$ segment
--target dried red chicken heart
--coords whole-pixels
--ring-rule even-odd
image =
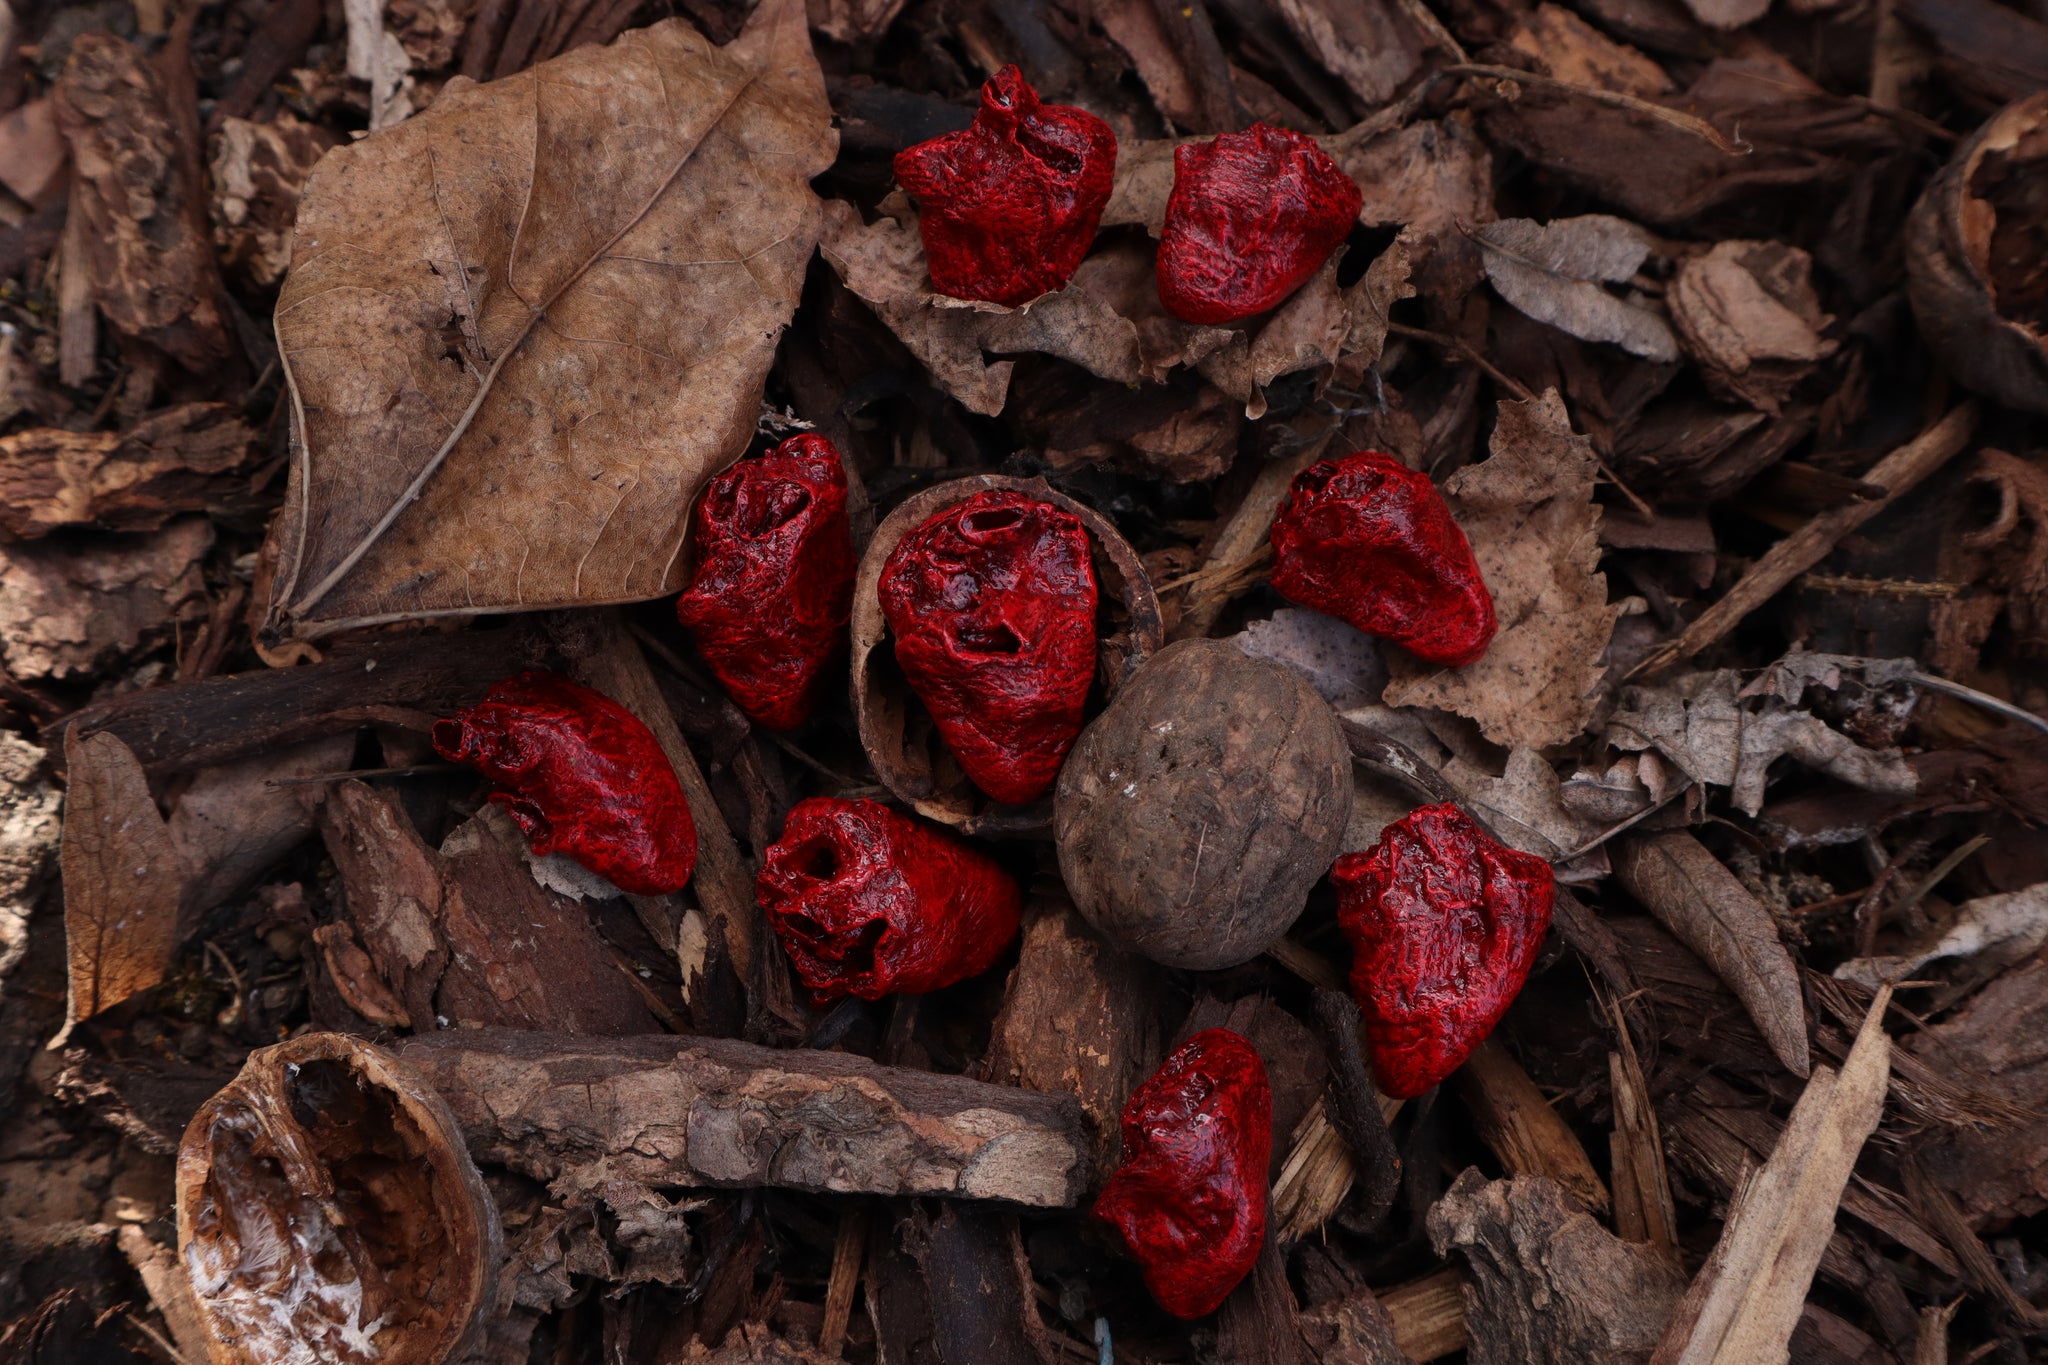
[[[1179,318],[1199,324],[1228,324],[1274,308],[1314,275],[1348,235],[1363,204],[1360,188],[1309,136],[1257,123],[1242,133],[1223,133],[1209,142],[1175,148],[1175,176],[1156,258],[1159,299]]]
[[[763,455],[741,461],[712,479],[694,515],[698,564],[691,587],[677,602],[678,619],[693,632],[701,653],[734,703],[756,722],[771,730],[791,729],[808,717],[830,665],[846,647],[855,566],[847,510],[847,484],[837,451],[824,436],[804,434],[790,438]]]
[[[820,1004],[849,995],[872,1001],[888,994],[930,992],[986,971],[1018,934],[1022,898],[1015,882],[993,859],[939,828],[871,801],[812,797],[792,808],[779,841],[769,847],[756,883],[757,900],[803,982]]]
[[[501,788],[489,797],[512,815],[537,855],[565,854],[627,893],[654,895],[677,891],[689,880],[696,856],[696,832],[685,796],[668,759],[651,732],[636,716],[608,697],[553,673],[530,670],[497,683],[479,703],[433,725],[433,748],[444,759],[470,766]]]
[[[1191,1036],[1133,1093],[1121,1115],[1124,1162],[1101,1191],[1092,1212],[1114,1226],[1140,1264],[1148,1290],[1165,1310],[1187,1320],[1214,1311],[1255,1264],[1265,1238],[1268,1200],[1267,1171],[1271,1153],[1271,1092],[1264,1064],[1250,1043],[1234,1032],[1216,1027]]]
[[[1089,250],[1109,197],[1116,158],[1115,134],[1100,118],[1074,107],[1043,104],[1015,65],[1003,67],[983,85],[981,108],[970,128],[907,148],[894,158],[895,178],[919,201],[921,232],[933,287],[941,294],[1014,306],[1064,286]]]
[[[1555,889],[1550,866],[1543,859],[1505,847],[1455,804],[1423,806],[1386,828],[1373,848],[1340,857],[1330,874],[1338,892],[1338,919],[1354,951],[1350,985],[1365,1017],[1375,1080],[1382,1092],[1401,1099],[1420,1095],[1452,1073],[1492,1031],[1524,984],[1550,922]]]
[[[1275,560],[1271,586],[1290,600],[1344,620],[1361,631],[1391,639],[1427,661],[1461,667],[1481,658],[1498,629],[1492,601],[1466,538],[1428,477],[1379,452],[1360,452],[1316,463],[1297,476],[1270,533]]]
[[[902,672],[970,780],[998,802],[1022,805],[1048,790],[1083,724],[1085,703],[1095,669],[1097,588],[1086,530],[1078,518],[1058,507],[1014,491],[992,489],[947,507],[904,536],[888,557],[878,583],[880,601]]]

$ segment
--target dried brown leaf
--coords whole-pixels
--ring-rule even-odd
[[[1342,135],[1322,141],[1364,193],[1360,220],[1370,226],[1412,226],[1436,234],[1494,221],[1492,156],[1465,113],[1459,112],[1440,120],[1417,121],[1359,142]]]
[[[198,563],[213,544],[213,531],[206,518],[177,519],[159,531],[143,536],[96,536],[0,546],[0,663],[19,680],[66,679],[84,676],[124,655],[177,618],[193,614],[205,587]]]
[[[65,732],[69,796],[61,846],[69,989],[64,1037],[71,1026],[161,982],[176,950],[183,868],[174,843],[150,793],[142,767],[125,744],[106,732],[79,739],[75,729]]]
[[[828,204],[821,250],[851,291],[864,300],[928,369],[935,383],[974,412],[993,416],[1005,407],[1013,360],[986,361],[985,354],[1047,353],[1070,361],[1101,377],[1125,384],[1141,378],[1138,329],[1094,294],[1089,283],[1078,278],[1066,288],[1016,308],[954,299],[930,291],[917,223],[906,205],[901,207],[902,218],[884,217],[865,227],[855,206],[836,200]]]
[[[220,282],[210,243],[204,237],[205,206],[192,202],[179,163],[177,130],[164,90],[149,62],[133,46],[109,34],[85,33],[72,46],[70,58],[53,91],[58,123],[70,145],[75,174],[71,211],[82,261],[67,255],[66,272],[81,263],[90,282],[91,300],[117,332],[157,347],[189,370],[205,373],[231,354],[226,327],[219,310]]]
[[[1622,298],[1602,286],[1631,280],[1654,249],[1653,239],[1637,225],[1608,215],[1593,214],[1541,224],[1525,219],[1504,220],[1480,227],[1475,234],[1484,251],[1486,274],[1500,295],[1521,312],[1586,341],[1616,343],[1633,354],[1663,363],[1678,360],[1679,351],[1669,324],[1651,302],[1638,295]]]
[[[1652,1365],[1782,1365],[1823,1251],[1834,1234],[1836,1213],[1859,1153],[1881,1117],[1890,1071],[1890,1040],[1881,1027],[1890,992],[1879,993],[1839,1074],[1826,1066],[1816,1068],[1768,1162],[1740,1192],[1710,1259],[1697,1275],[1652,1358]]]
[[[644,599],[677,590],[687,510],[698,486],[746,445],[778,334],[790,318],[822,217],[807,179],[830,163],[836,140],[799,0],[769,0],[733,44],[715,49],[685,21],[669,20],[482,87],[454,80],[425,115],[327,155],[306,186],[276,325],[292,402],[295,460],[284,512],[271,530],[280,568],[269,623],[309,637],[372,621]]]
[[[1459,471],[1445,484],[1446,499],[1469,538],[1500,620],[1500,632],[1481,661],[1462,669],[1441,669],[1396,652],[1384,701],[1391,706],[1428,705],[1474,718],[1488,739],[1503,746],[1539,749],[1577,737],[1592,717],[1602,673],[1601,659],[1621,608],[1608,605],[1605,576],[1596,572],[1600,509],[1591,502],[1596,464],[1587,438],[1572,434],[1562,401],[1553,390],[1530,402],[1501,402],[1490,449],[1492,458]]]
[[[1805,252],[1776,242],[1719,241],[1706,255],[1687,258],[1680,263],[1667,296],[1674,324],[1714,390],[1774,414],[1814,363],[1836,352],[1837,345],[1820,334],[1832,319],[1822,312],[1811,282],[1811,259]]]
[[[2048,883],[2040,883],[2021,890],[1972,899],[1957,908],[1954,920],[1939,936],[1903,955],[1855,958],[1836,967],[1833,976],[1873,989],[1916,973],[1923,965],[1940,959],[1988,955],[1996,965],[2007,965],[2032,955],[2048,941]]]
[[[1775,921],[1756,897],[1689,832],[1678,831],[1619,841],[1610,854],[1622,885],[1679,939],[1705,960],[1735,993],[1780,1061],[1797,1076],[1810,1074],[1810,1053],[1797,967],[1780,938]]]
[[[0,439],[0,533],[15,539],[37,539],[59,527],[90,525],[109,530],[155,530],[179,512],[197,511],[232,489],[254,450],[256,435],[226,404],[194,402],[151,415],[125,434],[33,428]]]
[[[229,765],[200,770],[178,798],[167,825],[185,874],[184,913],[190,919],[246,889],[259,876],[314,829],[314,814],[292,789],[273,786],[272,781],[346,770],[355,746],[355,734],[347,733],[287,747],[275,748]]]

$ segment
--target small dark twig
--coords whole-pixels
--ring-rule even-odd
[[[1355,1001],[1341,992],[1318,988],[1314,997],[1316,1014],[1326,1036],[1332,1063],[1329,1120],[1353,1152],[1360,1169],[1357,1189],[1363,1206],[1359,1226],[1368,1233],[1379,1226],[1391,1209],[1402,1182],[1402,1162],[1376,1097],[1371,1072],[1359,1043],[1360,1011]]]

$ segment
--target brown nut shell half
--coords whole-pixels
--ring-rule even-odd
[[[1047,833],[1053,820],[1050,796],[1028,806],[1004,806],[986,797],[965,776],[897,666],[877,587],[885,562],[903,537],[942,509],[986,491],[1014,491],[1049,503],[1079,518],[1089,534],[1100,592],[1098,611],[1098,667],[1088,710],[1099,711],[1143,661],[1163,645],[1163,630],[1157,598],[1139,556],[1112,524],[1092,509],[1052,489],[1043,479],[979,475],[938,484],[909,498],[879,524],[858,565],[851,620],[851,698],[866,756],[887,788],[919,814],[969,834],[1023,836]]]
[[[2048,413],[2048,301],[2030,277],[2037,269],[2028,217],[2031,206],[2021,198],[2048,168],[2048,91],[2018,100],[1997,112],[1955,152],[1946,166],[1930,181],[1908,218],[1905,249],[1908,296],[1929,348],[1963,385],[2013,407]],[[2001,231],[2001,199],[2015,231],[2009,240]],[[2013,287],[2001,297],[2001,282]]]
[[[312,1033],[252,1053],[238,1076],[197,1111],[183,1136],[175,1167],[179,1248],[211,1343],[213,1365],[371,1365],[439,1365],[463,1343],[491,1299],[503,1244],[496,1210],[444,1101],[392,1054],[342,1034]]]

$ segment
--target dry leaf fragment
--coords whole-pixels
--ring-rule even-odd
[[[65,1028],[51,1046],[68,1036],[71,1026],[161,982],[171,963],[177,944],[182,869],[177,850],[150,793],[142,767],[123,741],[104,732],[80,739],[75,729],[67,730],[65,742],[69,797],[61,847],[69,987]]]
[[[45,874],[60,846],[62,794],[48,774],[45,751],[10,732],[0,731],[0,982],[4,982],[27,950],[27,924],[41,897],[47,879]]]
[[[905,205],[901,217],[883,217],[865,227],[855,206],[836,200],[828,204],[821,250],[850,290],[865,301],[926,367],[937,385],[975,413],[992,416],[1003,411],[1014,361],[987,361],[984,356],[1039,351],[1070,361],[1105,379],[1131,384],[1141,377],[1138,330],[1078,278],[1066,288],[1016,308],[951,298],[931,292],[915,217]]]
[[[38,539],[58,527],[88,525],[119,531],[155,530],[177,513],[203,510],[207,503],[231,490],[254,451],[256,435],[225,403],[183,404],[151,415],[125,434],[33,428],[0,439],[0,534],[17,539]]]
[[[2048,942],[2048,883],[2040,883],[2017,891],[1972,899],[1958,908],[1953,923],[1931,942],[1899,956],[1857,958],[1837,966],[1833,976],[1873,989],[1909,976],[1928,963],[1945,958],[1990,955],[1994,963],[2009,964],[2031,955]]]
[[[1676,831],[1648,837],[1623,839],[1611,851],[1614,869],[1623,886],[1681,941],[1707,962],[1735,994],[1781,1062],[1794,1074],[1805,1078],[1810,1072],[1810,1052],[1797,967],[1781,940],[1775,921],[1756,897],[1689,832]]]
[[[1490,447],[1492,459],[1461,469],[1445,484],[1446,499],[1472,545],[1501,623],[1500,632],[1481,661],[1463,669],[1439,669],[1395,651],[1390,663],[1393,678],[1382,699],[1390,706],[1430,705],[1475,719],[1488,739],[1503,746],[1539,749],[1575,738],[1591,720],[1603,670],[1600,661],[1622,607],[1608,604],[1605,575],[1597,573],[1599,508],[1591,502],[1596,466],[1589,441],[1571,432],[1562,401],[1553,389],[1534,401],[1501,403]]]
[[[903,0],[806,0],[810,26],[837,42],[854,43],[877,37],[885,31],[905,5]]]
[[[1823,1252],[1834,1233],[1836,1212],[1859,1152],[1881,1117],[1890,1071],[1890,1040],[1880,1026],[1891,992],[1878,993],[1839,1074],[1825,1066],[1816,1068],[1768,1162],[1738,1194],[1714,1251],[1692,1283],[1650,1365],[1785,1365],[1790,1340]]]
[[[1469,1357],[1474,1365],[1632,1365],[1657,1340],[1684,1288],[1683,1272],[1672,1256],[1649,1244],[1624,1242],[1604,1228],[1554,1181],[1540,1175],[1488,1182],[1477,1170],[1466,1170],[1427,1215],[1430,1238],[1440,1256],[1456,1250],[1471,1270],[1465,1289]]]
[[[790,318],[822,216],[807,180],[831,162],[836,138],[799,0],[767,0],[733,44],[715,49],[685,21],[669,20],[482,87],[454,80],[425,114],[325,156],[306,186],[276,325],[292,402],[295,459],[284,511],[270,532],[281,566],[268,624],[312,637],[366,622],[643,599],[678,589],[687,510],[700,483],[747,444],[778,335]]]
[[[1833,354],[1839,346],[1820,334],[1832,319],[1822,312],[1811,282],[1811,257],[1799,249],[1772,242],[1721,241],[1703,256],[1690,257],[1680,262],[1668,298],[1673,322],[1714,390],[1774,414],[1812,364]]]
[[[497,1212],[446,1105],[411,1069],[383,1050],[337,1033],[312,1033],[251,1053],[239,1076],[193,1115],[177,1154],[176,1194],[179,1247],[218,1365],[439,1365],[467,1338],[488,1304],[503,1251]]]
[[[81,229],[70,238],[79,245],[94,304],[116,331],[159,348],[189,370],[202,373],[225,361],[231,349],[217,302],[221,287],[210,243],[204,238],[205,207],[191,202],[178,162],[178,133],[160,82],[141,52],[114,36],[86,32],[73,43],[68,63],[53,89],[58,123],[69,142],[75,171],[71,213]],[[66,248],[66,277],[74,259]]]
[[[10,545],[0,542],[0,665],[20,680],[69,679],[88,674],[129,652],[173,620],[193,614],[205,590],[199,562],[214,543],[212,527],[203,516],[175,520],[161,530],[144,536],[97,536]]]
[[[314,829],[314,813],[290,790],[271,786],[273,781],[345,770],[354,750],[356,734],[346,733],[291,746],[271,749],[231,764],[200,770],[178,798],[167,825],[179,857],[184,881],[183,906],[187,922],[244,890]]]
[[[1486,273],[1497,292],[1518,310],[1583,340],[1615,343],[1632,353],[1662,363],[1679,359],[1678,345],[1669,325],[1651,302],[1638,295],[1626,298],[1608,292],[1604,284],[1629,282],[1656,247],[1652,238],[1637,225],[1608,215],[1593,214],[1541,224],[1522,218],[1486,224],[1474,233],[1484,250]]]
[[[1735,29],[1761,18],[1770,8],[1771,0],[1686,0],[1686,4],[1696,18],[1710,27],[1721,29]]]

